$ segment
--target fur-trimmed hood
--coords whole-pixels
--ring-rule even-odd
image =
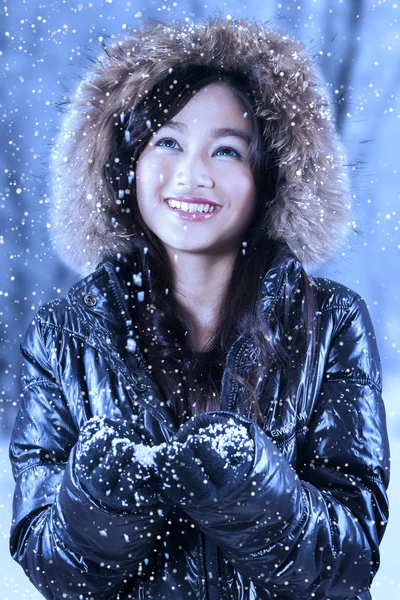
[[[277,153],[280,173],[276,198],[269,209],[268,224],[270,238],[284,240],[298,259],[307,264],[320,264],[332,256],[351,231],[352,213],[344,153],[338,140],[317,66],[304,45],[286,34],[243,19],[228,21],[221,17],[214,16],[199,24],[171,23],[151,21],[141,30],[134,30],[125,38],[107,47],[103,56],[95,61],[70,102],[53,150],[52,159],[53,187],[50,220],[53,243],[61,257],[70,267],[86,274],[93,270],[99,262],[120,253],[129,253],[132,248],[131,237],[119,218],[121,209],[117,196],[113,197],[105,179],[105,164],[115,151],[116,128],[122,115],[137,106],[154,85],[164,79],[171,69],[187,65],[206,65],[229,71],[234,70],[248,75],[256,103],[256,113],[261,119],[269,146]]]

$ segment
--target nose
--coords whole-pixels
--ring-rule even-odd
[[[214,185],[214,180],[209,168],[201,156],[197,153],[193,153],[185,152],[180,158],[176,165],[175,177],[174,177],[176,185],[193,189],[197,187],[201,187],[212,188]]]

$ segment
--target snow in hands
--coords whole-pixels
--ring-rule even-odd
[[[250,438],[246,429],[243,425],[238,425],[231,417],[226,424],[214,423],[208,426],[199,429],[196,437],[199,442],[207,441],[211,444],[211,448],[223,459],[228,459],[225,469],[236,464],[243,460],[243,452],[247,452],[247,460],[251,460],[252,455],[254,451],[254,441]],[[189,434],[187,442],[194,438],[194,434]]]
[[[77,455],[77,467],[83,477],[83,483],[91,494],[113,508],[129,510],[133,506],[151,504],[155,501],[180,504],[191,503],[201,504],[224,496],[247,476],[254,454],[254,442],[245,426],[230,418],[209,423],[205,420],[189,422],[181,428],[169,443],[164,442],[155,446],[144,444],[137,427],[128,423],[95,416],[82,428]]]

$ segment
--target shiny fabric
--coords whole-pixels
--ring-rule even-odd
[[[385,410],[381,395],[381,365],[370,316],[364,300],[353,291],[331,280],[312,277],[316,297],[319,340],[315,360],[292,372],[298,381],[296,397],[281,398],[279,372],[271,381],[265,401],[266,424],[263,430],[255,425],[255,458],[249,477],[229,496],[199,511],[192,508],[183,510],[162,504],[150,508],[138,507],[122,515],[105,511],[85,494],[74,474],[74,454],[80,428],[94,414],[137,421],[153,444],[168,441],[177,429],[176,419],[145,363],[140,343],[134,348],[127,343],[127,327],[136,327],[124,302],[124,290],[116,264],[112,260],[72,287],[67,297],[45,305],[37,313],[22,344],[24,392],[12,434],[10,457],[16,482],[11,533],[11,554],[45,598],[93,599],[260,600],[322,600],[371,599],[369,588],[379,565],[379,545],[386,528],[389,511],[387,493],[390,459]],[[297,286],[302,266],[290,252],[265,274],[260,301],[268,319],[283,312],[283,283]],[[224,372],[222,379],[221,409],[240,413],[240,395]],[[252,348],[244,335],[229,348],[227,365],[239,364]]]

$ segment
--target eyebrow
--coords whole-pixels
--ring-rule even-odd
[[[234,128],[226,127],[211,130],[212,137],[215,139],[222,137],[231,136],[237,137],[245,141],[246,145],[250,145],[251,140],[251,136],[242,130]],[[188,129],[187,125],[181,122],[170,120],[161,127],[170,127],[179,131],[183,133]]]

